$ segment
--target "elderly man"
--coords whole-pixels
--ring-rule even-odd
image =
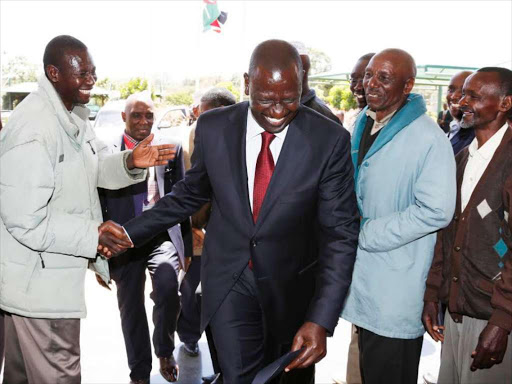
[[[202,258],[202,328],[210,324],[225,384],[251,383],[258,371],[265,365],[290,350],[304,348],[289,366],[282,380],[292,383],[310,383],[314,381],[314,365],[326,354],[326,335],[333,333],[350,284],[359,226],[353,186],[353,170],[349,153],[349,134],[337,124],[315,112],[300,106],[302,66],[298,52],[289,43],[279,40],[269,40],[258,45],[253,52],[244,82],[251,101],[205,113],[198,119],[193,164],[185,178],[151,210],[123,226],[136,247],[141,245],[165,226],[171,225],[190,214],[211,199],[212,207]],[[123,229],[110,223],[109,230],[126,239]]]
[[[101,212],[97,186],[116,189],[145,180],[146,172],[140,168],[162,163],[175,156],[170,146],[150,147],[150,136],[137,149],[110,156],[104,154],[104,145],[97,140],[88,120],[89,110],[82,105],[89,101],[91,90],[96,81],[95,66],[85,44],[70,36],[58,36],[50,41],[45,50],[43,59],[45,74],[39,81],[39,88],[28,96],[15,110],[5,128],[0,134],[0,172],[2,176],[0,184],[0,308],[5,311],[6,343],[6,357],[4,379],[5,383],[80,383],[80,318],[85,317],[84,280],[87,266],[91,264],[106,282],[109,278],[107,260],[96,255],[98,247],[109,256],[107,249],[116,249],[109,233],[101,231]]]
[[[153,310],[153,321],[155,326],[152,339],[155,353],[159,360],[161,374],[169,382],[177,381],[179,373],[178,366],[173,356],[175,344],[174,339],[180,306],[178,291],[178,274],[180,267],[184,269],[186,248],[191,254],[192,244],[185,248],[181,230],[190,232],[190,222],[186,219],[181,225],[177,225],[162,232],[144,247],[129,250],[118,258],[109,260],[111,277],[116,282],[118,303],[121,317],[121,322],[132,383],[149,383],[152,364],[152,351],[144,300],[144,289],[147,269],[151,277],[153,288],[151,297],[155,304]],[[146,210],[151,209],[159,198],[170,192],[173,185],[183,178],[184,168],[181,146],[176,145],[176,157],[164,165],[150,168],[148,178],[141,182],[115,191],[104,189],[99,190],[104,220],[113,220],[124,223]],[[127,149],[133,149],[151,134],[154,118],[154,107],[149,92],[132,94],[127,100],[122,116],[126,129],[123,134],[103,140],[108,146],[108,151],[114,154]],[[163,142],[164,138],[158,138],[154,141]]]
[[[438,234],[435,256],[428,276],[422,320],[427,331],[437,341],[444,341],[438,384],[512,383],[512,353],[510,332],[512,328],[512,226],[509,218],[512,208],[512,131],[507,123],[507,116],[512,110],[512,71],[504,68],[489,67],[478,70],[467,78],[464,84],[460,104],[462,129],[473,128],[477,137],[457,157],[457,172],[458,188],[456,213],[449,226]],[[439,300],[448,306],[444,327],[438,325],[437,318]]]
[[[397,49],[387,49],[373,56],[366,68],[363,83],[368,105],[357,120],[352,142],[352,157],[355,167],[356,193],[361,216],[361,230],[352,283],[342,317],[358,326],[362,378],[364,383],[416,383],[424,329],[421,323],[422,300],[427,272],[432,260],[436,231],[450,223],[455,206],[455,163],[451,147],[446,137],[433,120],[426,115],[426,108],[422,96],[411,93],[415,81],[416,67],[413,59],[407,52]]]
[[[446,98],[449,110],[453,118],[449,125],[449,130],[448,137],[450,140],[455,155],[456,155],[473,141],[475,134],[474,129],[471,127],[461,128],[460,121],[462,117],[462,112],[459,105],[460,100],[462,97],[462,89],[464,82],[472,73],[471,71],[463,71],[456,74],[452,77],[448,86]]]

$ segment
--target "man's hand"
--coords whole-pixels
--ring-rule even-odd
[[[98,227],[99,237],[98,251],[107,258],[118,255],[127,249],[133,247],[132,243],[121,226],[111,220],[103,223]]]
[[[426,301],[424,305],[422,316],[422,322],[426,331],[432,337],[435,342],[439,341],[444,342],[444,335],[440,331],[444,331],[445,327],[438,325],[438,303]]]
[[[169,160],[173,160],[176,152],[174,144],[165,144],[152,146],[151,143],[155,135],[151,134],[138,144],[130,154],[127,159],[127,168],[131,170],[135,168],[146,168],[158,165],[165,165]]]
[[[472,372],[478,369],[487,369],[492,367],[493,365],[501,363],[504,357],[506,351],[508,338],[508,332],[500,327],[490,324],[488,324],[481,333],[479,339],[476,349],[472,352],[471,357],[474,359],[470,368]]]
[[[305,322],[295,335],[291,349],[292,352],[300,349],[304,346],[306,347],[303,352],[302,352],[285,368],[285,372],[298,368],[305,368],[320,361],[327,354],[326,345],[326,330],[321,326],[312,322]]]

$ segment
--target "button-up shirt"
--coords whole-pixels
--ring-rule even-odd
[[[465,169],[461,189],[461,211],[463,211],[468,203],[475,188],[486,169],[499,145],[500,144],[507,129],[507,124],[505,124],[483,145],[479,149],[477,138],[473,139],[468,148],[469,152],[469,157]]]
[[[262,139],[261,134],[264,130],[255,120],[250,109],[249,109],[247,118],[246,141],[246,162],[248,181],[248,189],[251,211],[253,207],[253,197],[255,173],[257,160],[259,154],[261,150]],[[271,141],[270,148],[275,165],[276,165],[288,130],[288,125],[280,132],[275,134],[276,138]]]

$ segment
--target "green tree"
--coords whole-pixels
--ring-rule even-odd
[[[171,105],[184,105],[188,106],[192,105],[193,101],[192,91],[179,91],[166,96],[165,99],[166,102]]]
[[[107,90],[116,90],[118,87],[118,85],[113,81],[109,78],[107,77],[97,81],[95,84],[95,86],[106,89]]]
[[[224,88],[231,92],[235,97],[237,101],[240,100],[240,93],[238,89],[237,90],[232,81],[225,81],[224,82],[220,82],[215,85],[215,87],[222,88]]]
[[[330,89],[329,94],[327,98],[328,103],[335,107],[335,108],[347,111],[357,107],[357,104],[355,99],[348,86],[343,86],[345,87],[339,86],[335,86]]]
[[[326,72],[330,71],[332,67],[331,62],[331,58],[324,52],[320,50],[312,48],[308,48],[308,54],[310,58],[310,75]]]
[[[128,98],[130,95],[135,93],[144,91],[144,90],[148,89],[148,83],[146,79],[143,79],[139,77],[137,77],[129,80],[127,83],[121,84],[120,88],[121,98],[124,99]],[[153,95],[152,93],[152,97],[153,99]]]
[[[6,64],[2,66],[2,82],[9,86],[14,84],[26,82],[33,82],[37,81],[38,72],[37,72],[38,66],[30,61],[24,56],[15,56],[9,60]]]

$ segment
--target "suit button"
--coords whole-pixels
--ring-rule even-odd
[[[459,218],[456,214],[454,217],[454,221],[458,221]]]
[[[238,273],[234,273],[232,276],[234,280],[238,279],[239,276]]]
[[[254,240],[252,240],[251,243],[251,247],[255,248],[257,246],[257,242]]]
[[[368,167],[369,166],[369,162],[367,160],[364,164],[365,167]]]
[[[460,252],[461,248],[460,246],[456,246],[455,245],[454,250],[458,252],[459,250]]]
[[[452,278],[453,282],[457,282],[458,281],[458,277],[455,276]]]

